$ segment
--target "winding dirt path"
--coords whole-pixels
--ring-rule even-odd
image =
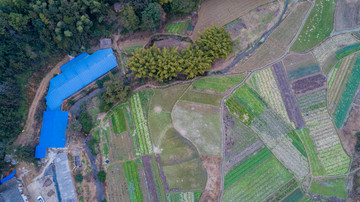
[[[14,143],[14,145],[25,145],[34,140],[34,135],[35,130],[34,125],[36,123],[35,118],[35,114],[39,104],[43,96],[46,91],[49,84],[50,79],[52,79],[54,74],[56,74],[60,72],[60,67],[70,60],[68,56],[65,56],[60,62],[56,64],[54,68],[52,68],[50,72],[48,72],[41,82],[36,92],[35,96],[29,109],[29,111],[27,117],[26,124],[22,133],[20,133]]]

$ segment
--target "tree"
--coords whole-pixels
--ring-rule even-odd
[[[92,117],[89,115],[87,111],[83,111],[85,112],[82,112],[79,118],[80,122],[82,126],[82,130],[87,133],[89,133],[93,127]]]
[[[202,75],[211,68],[211,59],[203,53],[198,46],[190,46],[185,50],[181,51],[182,63],[181,65],[183,69],[183,73],[187,76],[187,80],[195,77],[198,75]]]
[[[75,177],[75,181],[79,183],[82,183],[83,179],[83,175],[81,174],[77,174]]]
[[[176,15],[185,15],[189,14],[196,9],[196,5],[197,5],[196,1],[192,0],[173,0],[170,4],[171,8],[171,12]]]
[[[141,15],[142,17],[142,24],[141,26],[143,30],[152,31],[154,31],[159,28],[160,24],[161,14],[161,10],[158,5],[157,3],[150,3],[147,7],[142,13]]]
[[[151,0],[131,0],[131,4],[132,4],[135,10],[137,15],[140,16],[141,12],[149,5],[150,2],[151,4]]]
[[[168,3],[172,2],[174,0],[156,0],[158,3],[162,5]]]
[[[205,30],[195,42],[204,53],[207,56],[213,61],[214,61],[221,58],[227,58],[230,53],[234,50],[233,43],[231,39],[230,34],[226,31],[225,27],[220,27],[220,28],[213,25],[211,27]]]
[[[129,32],[133,32],[137,30],[139,28],[139,24],[140,22],[138,17],[135,13],[134,8],[129,4],[125,4],[123,9],[120,15],[121,17],[122,22],[124,26]]]
[[[110,80],[110,81],[105,82],[106,90],[106,91],[102,96],[102,97],[107,104],[113,104],[120,101],[124,101],[127,100],[128,96],[129,96],[130,88],[128,85],[125,85],[124,78],[125,77],[119,77],[118,79],[114,79],[114,78],[111,73]]]
[[[106,172],[102,170],[103,171],[99,171],[97,175],[98,178],[100,182],[105,182],[106,178]]]
[[[78,120],[74,119],[75,120],[72,120],[70,124],[69,129],[75,132],[80,132],[82,128],[82,126],[80,122]]]

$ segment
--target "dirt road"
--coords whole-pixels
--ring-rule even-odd
[[[39,104],[49,84],[49,80],[53,78],[53,75],[60,72],[60,67],[70,60],[68,56],[67,56],[58,63],[56,65],[43,79],[40,84],[36,92],[36,94],[29,109],[29,111],[27,117],[26,124],[24,128],[24,130],[17,138],[14,143],[16,145],[25,145],[33,140],[35,134],[33,133],[35,132],[34,125],[35,114]]]

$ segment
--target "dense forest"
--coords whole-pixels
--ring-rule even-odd
[[[182,16],[190,13],[197,8],[199,2],[195,0],[160,0],[156,1],[148,0],[122,0],[122,13],[115,13],[113,5],[117,0],[63,0],[59,1],[51,0],[0,0],[0,126],[0,172],[5,167],[4,156],[10,146],[23,129],[28,108],[26,104],[27,98],[25,92],[25,87],[29,78],[34,72],[39,71],[51,61],[67,54],[75,56],[81,52],[91,50],[91,43],[102,37],[110,37],[112,32],[117,32],[119,28],[124,32],[133,32],[139,30],[155,31],[159,28],[161,12],[166,12],[168,18],[177,15]]]

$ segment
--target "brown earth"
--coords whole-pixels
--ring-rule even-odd
[[[207,201],[211,202],[214,201],[218,201],[220,200],[221,192],[221,175],[220,177],[221,171],[220,167],[221,165],[221,161],[222,161],[221,157],[213,156],[201,156],[202,163],[207,173],[207,180],[205,189],[202,195],[201,196],[199,201]]]
[[[360,131],[360,124],[359,126],[360,120],[360,106],[356,105],[353,105],[346,123],[340,132],[340,137],[341,139],[345,150],[349,156],[353,156],[353,155],[355,151],[355,147],[357,139],[355,135],[355,133]]]
[[[60,67],[70,60],[68,56],[65,57],[65,58],[55,65],[55,67],[51,69],[51,71],[47,73],[47,74],[42,80],[36,92],[35,96],[29,109],[29,111],[27,117],[26,124],[23,131],[17,138],[14,143],[16,145],[24,145],[33,142],[36,138],[34,137],[37,133],[40,128],[35,128],[36,121],[34,120],[35,114],[38,108],[39,103],[43,97],[45,92],[47,91],[47,88],[49,84],[49,80],[53,78],[53,75],[59,73],[60,71]]]
[[[360,23],[360,11],[359,13],[360,7],[360,1],[356,0],[337,0],[337,3],[335,13],[335,18],[334,27],[336,31],[339,31],[353,29],[359,27]]]
[[[192,35],[192,39],[195,40],[199,37],[199,32],[201,32],[206,28],[210,27],[212,24],[216,26],[222,26],[234,20],[239,17],[244,15],[251,10],[258,7],[262,5],[274,1],[272,0],[215,0],[208,0],[201,4],[198,16],[198,20]]]
[[[294,70],[298,68],[317,63],[314,57],[311,52],[309,52],[304,54],[298,53],[291,53],[284,58],[283,61],[286,71],[289,71]]]

